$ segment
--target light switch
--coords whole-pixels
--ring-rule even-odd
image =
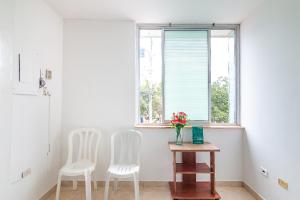
[[[51,80],[52,78],[52,71],[48,69],[47,68],[45,77],[47,80]]]
[[[287,182],[280,178],[278,178],[278,185],[279,185],[283,188],[287,190],[288,190],[288,182]]]

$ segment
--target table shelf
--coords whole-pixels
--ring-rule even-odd
[[[194,165],[187,165],[183,163],[176,163],[176,173],[185,174],[189,174],[206,173],[211,173],[211,170],[209,166],[205,163],[197,163]]]
[[[188,183],[177,182],[176,185],[176,193],[175,191],[173,182],[169,182],[169,184],[171,192],[173,199],[201,199],[210,200],[221,199],[221,197],[216,191],[213,195],[211,192],[210,182],[204,182]]]

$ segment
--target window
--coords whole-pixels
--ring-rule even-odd
[[[162,47],[161,49],[162,41],[162,30],[140,30],[139,53],[140,74],[139,81],[140,79],[139,92],[140,96],[139,101],[139,117],[140,123],[162,123],[162,60]]]
[[[236,101],[236,82],[237,84],[236,75],[236,67],[235,38],[235,30],[212,30],[211,33],[211,123],[228,123],[233,124],[237,121],[236,116]]]
[[[208,31],[184,31],[165,31],[164,58],[164,100],[165,104],[164,107],[165,119],[170,120],[171,116],[174,111],[182,111],[187,112],[190,120],[195,120],[208,121],[208,101],[209,97],[208,92],[208,42]]]
[[[233,124],[238,124],[238,83],[239,85],[238,68],[237,44],[238,26],[233,26],[219,28],[214,26],[201,27],[197,26],[193,27],[159,26],[150,28],[144,25],[139,27],[139,57],[139,101],[138,108],[139,112],[138,119],[138,124],[159,124],[169,121],[173,112],[183,111],[187,113],[191,122]]]

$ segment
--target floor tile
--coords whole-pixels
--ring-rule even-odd
[[[168,186],[140,186],[140,200],[171,200],[170,192]],[[255,200],[244,188],[240,187],[227,187],[223,186],[216,189],[222,197],[222,200]],[[134,200],[134,195],[133,186],[127,185],[123,186],[119,186],[118,191],[114,192],[111,186],[109,193],[109,200]],[[85,200],[85,191],[84,186],[78,186],[78,189],[74,191],[71,187],[67,186],[63,186],[61,190],[60,200]],[[93,200],[103,200],[104,192],[104,187],[98,187],[97,191],[93,190],[92,193]],[[47,200],[55,200],[55,193],[53,192]]]

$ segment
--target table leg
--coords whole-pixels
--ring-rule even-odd
[[[210,175],[211,187],[211,193],[214,194],[215,194],[215,154],[214,152],[210,152],[210,167],[211,171]]]
[[[174,150],[173,155],[173,174],[174,188],[175,194],[176,192],[176,153]]]

